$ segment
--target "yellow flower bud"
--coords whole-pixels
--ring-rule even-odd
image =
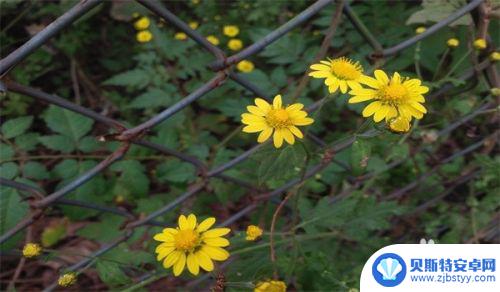
[[[193,21],[189,22],[189,27],[194,30],[198,28],[199,27],[199,23],[196,21]]]
[[[486,40],[482,38],[479,38],[475,40],[473,44],[474,48],[476,48],[478,50],[482,50],[486,48],[487,46]]]
[[[142,43],[146,43],[152,40],[153,36],[151,32],[147,30],[142,30],[144,31],[140,31],[136,34],[136,38],[138,42]]]
[[[455,48],[459,46],[459,40],[455,38],[451,38],[447,40],[447,46],[451,48]]]
[[[240,50],[243,46],[243,44],[241,40],[237,39],[232,39],[228,42],[228,46],[230,50],[236,51]]]
[[[263,234],[263,230],[257,226],[255,225],[250,225],[247,227],[246,234],[246,238],[244,238],[248,241],[254,241]]]
[[[76,282],[77,278],[76,274],[72,272],[71,272],[63,275],[58,278],[58,285],[64,287],[68,287],[72,285]]]
[[[491,88],[490,90],[491,94],[495,97],[500,97],[500,88],[494,87],[496,88]]]
[[[499,61],[500,59],[500,53],[498,52],[492,52],[489,57],[491,61]]]
[[[250,61],[246,60],[241,60],[237,65],[237,69],[242,72],[247,73],[252,72],[254,68],[254,64]]]
[[[415,30],[416,34],[421,34],[425,32],[426,30],[426,28],[424,27],[419,27]]]
[[[143,30],[147,29],[150,25],[150,21],[148,17],[144,16],[142,17],[136,21],[135,21],[134,25],[135,29],[139,30]]]
[[[27,243],[24,247],[22,252],[24,257],[27,258],[32,258],[40,255],[42,251],[42,248],[39,244],[35,243]]]
[[[286,292],[287,287],[285,283],[283,281],[269,280],[270,281],[259,282],[254,289],[254,292]]]
[[[207,36],[206,38],[211,44],[215,45],[219,45],[220,42],[218,38],[212,35]]]
[[[223,27],[223,31],[224,35],[231,37],[234,37],[238,35],[239,33],[239,28],[237,26],[233,25],[227,25]]]
[[[187,35],[183,32],[179,32],[175,34],[174,37],[177,40],[185,40],[187,39]]]
[[[409,131],[410,129],[410,121],[404,117],[403,116],[399,116],[394,118],[389,121],[388,126],[390,130],[396,133],[404,133]]]

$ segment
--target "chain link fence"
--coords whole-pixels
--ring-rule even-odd
[[[356,140],[354,135],[338,141],[326,142],[311,134],[306,135],[308,139],[315,143],[323,154],[322,162],[307,169],[304,176],[292,180],[273,190],[259,189],[250,183],[223,173],[242,162],[258,151],[264,144],[258,144],[228,162],[210,169],[201,161],[194,157],[146,140],[149,130],[199,99],[212,90],[224,85],[225,80],[231,79],[256,95],[270,100],[270,96],[256,85],[246,80],[243,75],[232,72],[232,67],[240,61],[261,51],[293,29],[308,21],[328,5],[336,5],[339,12],[337,20],[332,22],[331,38],[342,13],[351,23],[373,49],[372,60],[376,62],[395,54],[430,36],[462,16],[475,10],[484,0],[473,0],[443,20],[430,27],[423,33],[410,38],[390,48],[383,48],[347,2],[330,0],[318,0],[292,19],[276,29],[260,40],[250,45],[234,55],[226,56],[223,51],[206,40],[204,36],[192,29],[159,1],[151,0],[136,0],[142,5],[181,31],[214,56],[215,61],[208,65],[214,72],[214,76],[202,86],[176,103],[150,119],[132,128],[127,128],[120,122],[51,94],[5,79],[6,73],[62,30],[68,28],[75,21],[97,6],[103,4],[104,0],[83,0],[77,4],[0,61],[0,90],[4,92],[14,92],[31,97],[39,101],[59,106],[87,117],[113,130],[114,133],[97,138],[104,143],[111,141],[119,141],[121,146],[93,168],[58,190],[49,194],[26,184],[11,180],[0,178],[0,184],[17,189],[29,200],[31,210],[29,216],[20,221],[17,225],[0,236],[0,244],[44,216],[44,209],[54,205],[69,205],[106,212],[126,217],[128,223],[123,228],[122,236],[103,246],[89,257],[67,268],[70,271],[78,271],[92,263],[93,259],[105,253],[132,236],[135,228],[146,225],[155,226],[166,226],[170,224],[154,220],[188,199],[194,197],[207,186],[209,180],[218,179],[246,188],[253,196],[253,202],[237,212],[219,225],[228,226],[250,213],[264,202],[277,197],[303,181],[318,173],[330,163],[336,163],[348,171],[350,167],[334,159],[335,154],[349,147]],[[164,206],[144,217],[118,208],[104,206],[63,198],[68,194],[126,155],[132,144],[152,149],[162,154],[175,157],[191,164],[196,167],[200,180],[190,185],[184,193]],[[385,199],[396,199],[403,196],[419,185],[421,181],[439,169],[440,165],[477,150],[489,139],[496,139],[497,131],[490,136],[451,155],[436,165],[431,172],[426,173],[411,183],[388,194]],[[448,134],[484,111],[494,108],[495,104],[491,102],[481,105],[469,114],[459,118],[440,131],[438,135]],[[496,76],[496,68],[486,59],[463,74],[462,80],[473,79],[484,72]],[[455,88],[450,82],[427,96],[427,99],[433,99]],[[477,169],[452,181],[452,185],[458,185],[471,179],[477,174]],[[360,177],[352,177],[353,189],[375,174],[369,173]],[[188,287],[194,287],[211,276],[207,274],[188,284]],[[322,98],[307,108],[309,112],[319,108],[326,99]],[[155,273],[149,273],[135,280],[140,282],[151,278]],[[490,78],[490,87],[499,87],[498,78]],[[430,206],[433,202],[429,202],[413,211],[420,212]],[[373,130],[356,135],[368,137],[376,134]],[[395,168],[404,161],[397,161],[390,164],[388,168]],[[57,285],[57,281],[45,289],[51,292]],[[333,202],[349,194],[345,192],[335,198]],[[425,150],[425,146],[421,146],[418,150]],[[450,192],[453,188],[447,188],[446,192]],[[438,198],[448,194],[443,192]]]

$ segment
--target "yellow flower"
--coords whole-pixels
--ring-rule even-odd
[[[157,257],[157,261],[163,261],[163,267],[167,269],[173,266],[173,272],[175,276],[179,276],[183,271],[186,265],[188,270],[194,275],[198,275],[200,267],[206,271],[211,271],[215,268],[212,260],[219,261],[224,261],[229,257],[229,253],[221,247],[229,246],[229,241],[222,237],[230,232],[230,228],[216,228],[209,230],[216,220],[214,217],[207,218],[197,225],[197,217],[192,213],[188,217],[181,215],[178,219],[178,228],[166,228],[160,233],[154,236],[154,240],[162,242],[156,249]]]
[[[281,95],[276,95],[272,104],[260,98],[255,99],[256,106],[251,105],[246,107],[249,112],[242,114],[242,123],[248,125],[243,128],[243,132],[250,133],[255,133],[260,132],[257,141],[262,144],[273,135],[274,146],[279,149],[282,145],[284,140],[288,143],[293,145],[295,141],[294,137],[303,138],[303,133],[295,126],[303,126],[312,124],[315,121],[311,118],[307,117],[307,112],[302,110],[304,104],[296,103],[283,108]]]
[[[252,72],[254,69],[254,65],[251,61],[245,60],[241,60],[237,65],[237,69],[242,72],[247,73]]]
[[[491,88],[490,90],[491,94],[495,97],[500,97],[500,88],[496,87],[495,88]]]
[[[254,241],[263,234],[263,230],[257,226],[255,225],[250,225],[247,227],[246,234],[246,240],[249,241]]]
[[[151,32],[147,30],[142,30],[144,31],[141,31],[136,34],[136,38],[138,42],[142,43],[146,43],[152,40],[153,36]]]
[[[179,32],[175,34],[174,37],[177,40],[185,40],[187,39],[187,35],[183,32]]]
[[[134,12],[132,15],[133,18],[135,18],[139,17],[140,14],[138,12]]]
[[[498,52],[492,52],[489,57],[491,61],[499,61],[500,59],[500,53]]]
[[[353,89],[361,87],[360,83],[364,83],[367,77],[367,76],[363,74],[363,69],[359,62],[354,62],[346,57],[340,57],[342,58],[323,60],[319,63],[311,65],[310,69],[317,71],[310,72],[309,75],[314,78],[325,78],[325,85],[327,85],[330,93],[336,92],[340,88],[341,93],[346,93],[349,88]]]
[[[455,48],[459,46],[459,40],[455,38],[451,38],[447,40],[447,46],[451,48]]]
[[[394,132],[397,133],[404,133],[409,131],[410,127],[410,121],[406,118],[400,115],[394,118],[391,118],[387,124],[389,129]]]
[[[207,36],[206,38],[211,44],[215,45],[219,45],[220,42],[218,38],[212,35]]]
[[[416,34],[421,34],[425,32],[426,30],[426,28],[424,27],[419,27],[415,30]]]
[[[195,5],[199,4],[200,2],[200,0],[191,0],[191,3]]]
[[[76,274],[72,272],[71,272],[63,275],[58,278],[58,285],[64,287],[68,287],[72,285],[76,282],[77,278]]]
[[[28,258],[32,258],[40,255],[42,251],[42,247],[39,244],[35,243],[27,243],[24,247],[22,252],[24,257]]]
[[[199,27],[199,23],[196,21],[193,21],[189,22],[189,27],[194,30],[198,28]]]
[[[270,281],[259,282],[254,289],[254,292],[286,292],[287,288],[286,284],[282,281],[268,280]]]
[[[228,46],[229,48],[234,51],[240,50],[243,46],[243,44],[241,40],[239,39],[231,39],[230,41],[229,39]]]
[[[150,25],[150,21],[148,17],[144,16],[138,19],[138,20],[134,22],[134,25],[135,29],[139,30],[143,30],[147,29]]]
[[[234,37],[238,35],[239,33],[239,28],[237,26],[233,25],[227,25],[223,27],[223,34],[230,37]]]
[[[473,43],[473,45],[476,49],[481,50],[485,49],[487,46],[486,40],[482,38],[480,38],[476,39]]]
[[[365,107],[362,113],[364,117],[374,116],[373,118],[375,122],[379,122],[385,118],[386,122],[390,122],[394,118],[402,117],[406,119],[410,122],[412,118],[421,119],[427,111],[425,107],[421,104],[425,102],[423,94],[428,92],[429,88],[421,85],[421,80],[415,79],[402,78],[396,71],[390,79],[383,70],[375,70],[374,74],[375,78],[369,77],[366,83],[370,88],[358,88],[352,90],[348,93],[354,96],[349,99],[349,103],[357,103],[375,99],[375,100]],[[402,121],[398,119],[397,125],[401,125]]]

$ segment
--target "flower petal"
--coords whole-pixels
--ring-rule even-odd
[[[283,137],[280,131],[276,130],[275,130],[273,135],[273,139],[274,145],[276,148],[280,148],[282,146],[283,142]]]
[[[188,229],[193,230],[195,229],[197,221],[196,216],[194,214],[190,214],[187,218],[188,224]]]
[[[205,269],[204,270],[209,272],[213,270],[214,268],[213,262],[207,254],[200,250],[199,251],[195,253],[196,257],[201,268]]]
[[[293,104],[287,107],[286,110],[288,112],[300,111],[304,106],[304,105],[300,103],[296,103],[294,104]]]
[[[331,67],[326,65],[320,64],[314,64],[310,66],[310,69],[315,70],[326,71],[330,71],[331,69]]]
[[[311,77],[316,78],[327,78],[333,75],[329,72],[325,71],[314,71],[307,74]]]
[[[267,112],[270,109],[271,105],[265,100],[261,98],[256,98],[254,101],[257,107],[258,107],[263,111]]]
[[[207,244],[211,246],[221,247],[225,247],[230,245],[229,239],[228,241],[227,239],[220,237],[217,237],[213,238],[205,238],[203,241]]]
[[[243,132],[248,133],[254,133],[258,132],[263,131],[269,128],[270,127],[265,124],[254,124],[246,126],[242,129]]]
[[[370,87],[375,89],[379,89],[380,85],[378,80],[374,78],[364,75],[360,77],[359,81],[364,84],[369,86]]]
[[[266,112],[260,108],[256,106],[250,105],[251,106],[247,106],[247,111],[251,113],[258,116],[265,116],[266,114]]]
[[[374,73],[374,75],[378,82],[381,84],[387,85],[389,83],[389,79],[387,75],[384,71],[380,70],[375,70]]]
[[[354,96],[349,99],[348,103],[357,103],[373,99],[376,97],[377,91],[371,89],[367,89],[361,88],[359,89],[352,90],[348,93]]]
[[[282,128],[281,130],[280,128],[281,134],[286,142],[291,145],[293,145],[295,141],[295,139],[292,133],[286,128]]]
[[[228,228],[214,228],[203,233],[202,236],[203,240],[205,238],[211,238],[223,236],[227,234],[232,230]]]
[[[209,229],[216,221],[217,220],[213,217],[210,217],[204,220],[198,225],[197,230],[199,232],[203,232]]]
[[[263,123],[265,122],[265,118],[261,116],[254,115],[252,114],[245,113],[241,115],[242,118],[242,122],[246,124],[253,123]]]
[[[174,263],[173,270],[174,276],[178,276],[183,272],[186,262],[186,257],[185,253],[181,252],[181,254],[179,258],[175,264]]]
[[[182,230],[188,229],[188,222],[186,216],[182,215],[180,215],[178,219],[178,221],[179,229]]]
[[[368,117],[372,115],[377,111],[379,110],[382,104],[380,101],[375,101],[371,103],[366,107],[365,107],[362,113],[363,117]]]
[[[166,233],[162,232],[157,234],[153,237],[154,240],[162,242],[169,242],[174,241],[174,238],[172,234],[170,233]]]
[[[170,268],[173,264],[174,265],[183,253],[179,251],[174,251],[167,256],[163,262],[163,267],[166,269]]]
[[[293,124],[297,126],[303,126],[312,124],[314,121],[314,119],[305,117],[306,118],[293,119]]]
[[[427,113],[427,111],[425,107],[421,104],[417,102],[410,102],[410,105],[415,109],[423,113]]]
[[[201,248],[201,251],[208,255],[211,259],[218,261],[222,261],[226,260],[229,256],[229,253],[225,250],[219,247],[206,246],[206,245]]]
[[[270,136],[271,136],[273,132],[273,128],[269,127],[259,133],[259,135],[257,141],[258,143],[262,143],[268,140]]]
[[[297,137],[299,138],[303,138],[303,135],[299,128],[298,128],[294,126],[289,126],[288,128],[291,132],[293,134]]]
[[[347,84],[345,80],[340,80],[339,85],[341,93],[343,93],[343,94],[347,92],[348,86],[347,88]]]
[[[187,257],[187,267],[190,272],[194,275],[198,275],[199,271],[199,266],[197,258],[195,254],[194,253],[190,253]]]
[[[273,108],[276,109],[280,109],[282,106],[282,99],[281,95],[276,95],[273,100]]]
[[[156,252],[158,253],[157,257],[157,261],[161,261],[171,253],[175,250],[175,248],[174,246],[170,247],[164,247],[160,248],[160,247],[161,246],[157,247]]]
[[[386,115],[390,109],[390,106],[383,105],[375,112],[374,119],[375,122],[379,122],[385,118],[386,116]]]

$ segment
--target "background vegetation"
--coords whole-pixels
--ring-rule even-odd
[[[347,105],[347,95],[332,96],[313,116],[316,121],[309,130],[329,144],[373,128],[376,134],[369,137],[358,135],[353,145],[333,156],[347,168],[332,163],[319,173],[288,191],[295,194],[278,216],[275,239],[276,266],[269,260],[269,233],[272,216],[280,200],[263,203],[254,212],[232,224],[231,260],[225,269],[228,291],[249,290],[256,281],[273,277],[274,268],[292,290],[356,291],[364,262],[379,248],[394,243],[417,243],[422,238],[432,238],[438,243],[498,243],[499,173],[500,160],[496,150],[498,118],[496,106],[477,112],[478,107],[496,99],[491,93],[492,81],[479,71],[468,81],[458,77],[489,55],[471,48],[476,32],[472,16],[467,16],[393,57],[375,62],[369,58],[373,50],[343,15],[326,56],[346,56],[360,61],[369,73],[377,66],[387,71],[422,78],[434,93],[447,82],[456,88],[427,102],[429,113],[408,135],[396,135],[366,121],[359,115],[362,105]],[[49,92],[134,127],[193,92],[215,74],[206,66],[215,58],[191,40],[175,40],[176,29],[134,2],[106,1],[56,36],[2,78]],[[106,128],[83,116],[11,91],[1,97],[0,177],[32,185],[51,194],[97,164],[118,147],[119,142],[99,142],[98,137],[111,133]],[[1,290],[7,287],[19,262],[19,252],[27,237],[42,244],[47,251],[42,257],[25,263],[15,285],[19,291],[42,289],[54,281],[60,272],[121,235],[127,218],[74,206],[54,205],[31,227],[2,244]],[[240,116],[256,96],[231,80],[151,130],[145,139],[194,156],[212,168],[228,161],[256,144],[254,136],[240,132]],[[64,198],[119,208],[145,216],[184,193],[189,185],[202,180],[193,165],[134,144],[126,156]],[[202,217],[215,216],[220,223],[248,205],[257,196],[300,176],[307,162],[310,166],[322,159],[319,147],[308,141],[277,150],[268,145],[225,173],[263,190],[256,192],[213,178],[205,189],[157,220],[173,224],[179,214],[192,212]],[[163,4],[184,21],[199,21],[198,33],[219,37],[221,48],[231,55],[221,28],[227,24],[238,25],[244,46],[255,42],[308,7],[311,1],[203,1],[168,1]],[[255,65],[254,71],[241,74],[271,96],[281,93],[288,103],[318,51],[330,25],[336,5],[329,5],[304,25],[298,27],[250,59]],[[187,275],[175,279],[155,261],[153,236],[161,227],[139,227],[130,239],[92,261],[79,277],[75,289],[105,290],[130,288],[147,271],[163,276],[139,289],[160,290],[181,287],[193,279]],[[350,5],[385,48],[414,36],[416,26],[430,26],[465,4],[462,0],[450,0],[433,7],[428,1],[355,1]],[[1,51],[2,59],[77,2],[65,1],[1,1]],[[29,205],[20,192],[12,188],[0,188],[0,235],[29,214]],[[150,17],[153,40],[147,43],[136,42],[133,13]],[[320,80],[310,80],[297,100],[309,105],[328,94]],[[261,242],[245,242],[244,231],[249,224],[260,225],[266,232]],[[498,45],[498,21],[491,17],[489,53]],[[446,40],[451,37],[459,38],[460,44],[456,49],[447,49]],[[474,117],[455,128],[449,126],[473,113]],[[473,151],[459,152],[479,142]]]

